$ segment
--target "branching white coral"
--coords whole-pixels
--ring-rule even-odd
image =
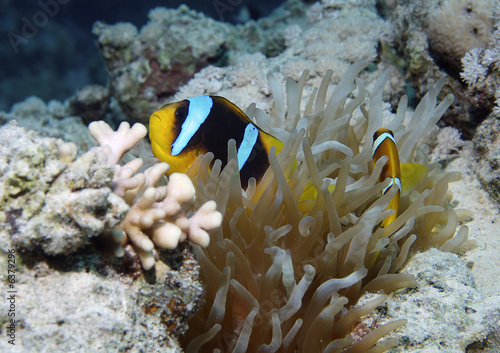
[[[462,71],[460,74],[461,79],[468,84],[469,88],[478,89],[480,93],[484,95],[489,99],[495,98],[495,104],[492,111],[498,117],[500,109],[499,107],[500,101],[497,87],[498,87],[500,63],[500,30],[496,22],[496,28],[489,37],[489,43],[483,48],[479,47],[472,49],[463,56],[461,60],[462,66]]]
[[[172,174],[166,186],[155,186],[168,169],[167,163],[158,163],[139,174],[139,170],[144,162],[140,159],[135,159],[122,166],[117,164],[123,155],[140,141],[147,133],[146,127],[138,123],[131,128],[128,123],[123,122],[115,133],[104,121],[90,123],[89,130],[100,146],[96,149],[107,156],[108,163],[115,164],[116,169],[113,180],[113,192],[122,198],[130,205],[130,209],[122,222],[116,228],[122,231],[137,253],[144,268],[149,269],[155,265],[154,250],[155,246],[162,249],[173,249],[181,242],[187,239],[203,247],[209,246],[210,238],[207,231],[219,227],[222,221],[222,216],[216,209],[215,201],[209,201],[204,204],[192,215],[188,216],[193,201],[195,197],[195,189],[189,177],[184,174],[176,173]]]
[[[108,158],[108,163],[116,165],[123,155],[134,146],[143,138],[147,135],[147,130],[145,126],[138,123],[134,124],[131,129],[130,126],[127,122],[122,122],[116,132],[107,124],[103,121],[99,121],[89,124],[89,130],[93,138],[98,142],[101,147],[108,146],[110,150],[107,154]]]
[[[478,81],[482,81],[486,76],[488,70],[487,67],[483,66],[480,59],[480,56],[483,50],[479,48],[474,48],[466,53],[462,60],[463,70],[460,74],[460,77],[470,86],[474,86]]]
[[[445,127],[440,129],[436,137],[437,144],[432,152],[431,157],[431,161],[433,162],[445,159],[453,152],[458,152],[461,147],[464,146],[464,142],[461,137],[459,130],[452,127]]]

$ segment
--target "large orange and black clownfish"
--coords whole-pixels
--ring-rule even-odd
[[[186,172],[199,155],[210,152],[225,165],[228,158],[228,142],[231,138],[236,141],[238,164],[242,187],[247,188],[249,178],[253,177],[259,182],[269,166],[268,154],[272,146],[276,147],[276,154],[282,149],[283,143],[254,124],[242,110],[225,98],[217,96],[197,96],[178,102],[167,104],[152,114],[149,124],[150,128],[149,135],[154,156],[170,165],[169,174],[175,172]]]
[[[393,132],[385,128],[380,128],[375,132],[373,137],[372,154],[374,164],[384,155],[388,156],[388,160],[384,166],[379,177],[379,182],[383,182],[390,177],[390,183],[382,192],[383,195],[393,186],[398,189],[396,194],[390,202],[388,208],[393,209],[395,212],[384,219],[381,226],[385,227],[394,221],[398,215],[400,196],[405,194],[420,183],[428,173],[428,168],[423,165],[415,163],[400,163],[398,151]]]
[[[154,156],[170,165],[169,174],[176,172],[186,172],[199,155],[210,152],[225,165],[228,156],[227,145],[230,139],[235,139],[242,188],[247,188],[249,178],[253,177],[259,182],[269,166],[268,152],[274,145],[277,154],[282,148],[283,143],[254,124],[241,109],[223,97],[215,96],[198,96],[165,105],[153,114],[150,119],[150,139]],[[381,223],[384,228],[396,219],[399,206],[400,195],[406,193],[424,178],[428,170],[425,166],[413,163],[400,163],[396,144],[393,133],[387,129],[381,128],[374,133],[372,154],[374,165],[382,156],[387,155],[388,159],[379,178],[379,183],[391,177],[390,185],[382,193],[387,192],[392,185],[398,188],[396,196],[390,201],[389,207],[396,212],[388,217]],[[317,191],[313,186],[304,191],[301,200],[305,204],[317,197]],[[305,213],[310,209],[307,205],[302,208]],[[331,185],[328,190],[333,191],[335,186]]]

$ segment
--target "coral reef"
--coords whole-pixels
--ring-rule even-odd
[[[500,122],[498,118],[492,117],[488,117],[478,128],[473,141],[475,145],[475,151],[474,156],[475,162],[473,165],[474,171],[481,182],[492,198],[500,205],[500,140],[498,134],[500,130]]]
[[[175,10],[169,10],[162,8],[151,10],[149,17],[150,21],[139,32],[134,25],[127,23],[109,25],[99,22],[94,24],[93,31],[106,62],[110,78],[111,94],[116,97],[125,113],[137,121],[145,122],[151,111],[158,106],[162,99],[174,94],[178,88],[189,80],[201,68],[220,59],[224,52],[224,47],[229,40],[231,29],[230,25],[214,21],[184,5]],[[191,28],[187,32],[184,28]]]
[[[442,121],[448,125],[458,127],[466,139],[470,140],[473,136],[475,127],[491,112],[491,104],[484,95],[480,97],[476,94],[468,92],[459,75],[462,70],[461,60],[467,52],[477,47],[487,47],[490,36],[495,25],[491,15],[493,2],[489,0],[473,1],[445,1],[429,0],[424,2],[414,1],[392,1],[386,12],[387,19],[395,25],[395,46],[398,53],[404,58],[408,65],[405,69],[405,79],[415,88],[417,98],[421,99],[432,85],[442,77],[449,77],[448,85],[444,87],[441,97],[449,93],[453,93],[457,99],[444,116]]]
[[[142,173],[137,173],[143,164],[143,160],[139,158],[134,159],[122,166],[117,164],[123,155],[145,137],[147,132],[145,126],[139,123],[132,127],[127,123],[123,122],[115,133],[104,121],[91,123],[89,127],[90,132],[99,144],[101,148],[95,148],[106,156],[106,162],[115,165],[115,172],[113,182],[113,191],[124,199],[130,205],[130,209],[118,228],[131,243],[136,251],[144,268],[148,270],[155,265],[154,246],[164,249],[174,249],[180,241],[188,239],[201,246],[206,247],[211,239],[206,231],[219,227],[221,222],[221,214],[215,210],[215,201],[209,201],[200,206],[198,210],[188,217],[188,213],[191,209],[188,204],[193,201],[195,194],[194,186],[186,175],[178,173],[171,174],[167,186],[155,186],[168,170],[168,165],[164,163],[155,164],[147,169]]]
[[[71,141],[76,144],[79,152],[88,151],[91,147],[95,146],[95,142],[92,138],[87,128],[82,122],[81,118],[77,116],[73,116],[70,108],[66,104],[56,100],[51,100],[46,104],[42,99],[32,96],[19,103],[14,104],[9,112],[0,112],[0,124],[2,125],[10,121],[15,121],[18,126],[37,131],[42,135],[61,139],[64,141]]]
[[[434,125],[453,100],[447,93],[455,92],[457,102],[447,120],[468,111],[462,122],[454,122],[469,139],[476,117],[484,118],[497,96],[498,29],[487,39],[478,19],[497,29],[498,10],[492,20],[482,15],[491,2],[386,2],[392,24],[378,17],[374,1],[321,1],[310,6],[291,0],[271,18],[236,26],[215,22],[183,6],[176,10],[156,9],[150,12],[150,22],[140,30],[127,22],[114,25],[95,24],[94,31],[111,74],[110,88],[88,86],[64,102],[45,102],[33,97],[0,114],[1,124],[12,120],[40,131],[41,135],[23,132],[12,123],[2,128],[0,239],[4,249],[15,246],[18,253],[19,325],[20,351],[124,351],[181,352],[177,337],[188,330],[183,339],[185,351],[340,351],[353,352],[414,351],[437,348],[457,352],[490,344],[498,337],[498,291],[491,280],[499,263],[487,250],[498,248],[498,231],[490,226],[499,221],[486,197],[470,179],[451,184],[472,164],[472,145],[461,140],[459,130],[449,127],[439,129]],[[46,136],[77,142],[80,154],[94,145],[84,124],[103,118],[111,122],[128,118],[143,121],[164,102],[201,94],[221,94],[247,110],[251,119],[286,143],[278,157],[271,153],[271,166],[262,182],[241,190],[234,145],[228,144],[230,160],[225,169],[208,154],[199,159],[186,174],[173,174],[165,184],[166,164],[123,154],[145,136],[144,126],[123,124],[116,132],[103,122],[93,122],[89,128],[100,146],[78,156],[75,146]],[[385,184],[377,182],[383,163],[373,164],[370,152],[371,136],[380,125],[393,129],[403,162],[417,162],[430,168],[424,181],[402,197],[399,218],[384,229],[377,225],[392,212],[386,209],[393,192],[380,196]],[[474,140],[477,173],[493,195],[498,195],[496,120],[491,117],[480,126]],[[468,12],[482,38],[483,48],[467,47],[469,40],[451,49],[442,46],[445,31],[451,27],[445,22],[464,13],[442,14],[456,6]],[[408,97],[399,98],[405,84],[400,72],[388,70],[389,65],[402,65],[391,49],[394,41],[409,63],[406,77],[415,84],[421,101],[414,112],[407,108]],[[475,237],[482,246],[464,255],[463,250],[474,246],[463,223],[470,221],[471,213],[458,208],[450,190],[459,182],[460,204],[476,206]],[[445,86],[438,50],[453,50],[448,66],[464,64],[462,79]],[[302,200],[301,196],[306,186],[315,192],[313,200]],[[466,268],[462,259],[449,252],[473,258]],[[200,300],[203,290],[199,275],[206,286],[205,300]],[[0,264],[5,264],[5,253],[0,251]],[[2,340],[0,350],[12,348]],[[216,29],[214,41],[205,39]],[[7,301],[3,298],[0,311],[5,311]],[[191,240],[200,267],[187,240]],[[121,256],[109,260],[103,253]],[[209,237],[206,232],[222,223]],[[474,282],[470,267],[480,281]]]
[[[376,12],[373,1],[361,1],[353,3],[348,1],[333,2],[323,1],[309,8],[306,13],[307,23],[290,23],[284,29],[286,49],[276,57],[266,58],[262,53],[244,54],[232,58],[230,67],[208,67],[195,74],[188,84],[180,87],[179,92],[174,96],[174,100],[180,100],[199,95],[221,95],[243,108],[253,104],[264,111],[272,110],[271,85],[266,78],[271,72],[277,80],[276,84],[284,85],[287,77],[298,80],[306,69],[309,74],[304,78],[303,101],[307,101],[314,89],[320,85],[323,76],[328,69],[333,70],[332,81],[327,83],[333,87],[338,82],[352,63],[360,59],[379,60],[377,49],[380,43],[390,44],[393,38],[393,30],[390,24],[379,17]],[[372,85],[386,64],[382,63],[371,70],[363,72],[362,76],[367,86]],[[403,80],[391,79],[389,91],[400,96],[404,89]],[[270,123],[258,121],[259,126]]]
[[[187,238],[203,247],[208,245],[209,237],[206,231],[220,225],[221,217],[211,200],[198,209],[188,206],[194,197],[194,187],[186,175],[172,175],[166,186],[153,187],[166,171],[166,164],[156,164],[142,173],[138,172],[143,161],[137,158],[122,166],[117,164],[123,155],[145,136],[146,128],[138,123],[132,128],[124,122],[115,133],[105,122],[91,123],[91,132],[101,145],[77,158],[76,145],[53,138],[43,137],[34,132],[27,132],[12,122],[0,128],[1,163],[0,216],[0,264],[6,264],[7,249],[13,249],[17,257],[16,287],[24,305],[18,312],[17,329],[22,337],[21,350],[40,351],[39,336],[47,337],[42,346],[57,346],[58,351],[84,351],[104,349],[146,349],[159,352],[169,348],[171,352],[180,352],[176,338],[187,329],[186,320],[196,311],[202,292],[198,277],[199,267],[189,246],[176,246]],[[96,249],[122,256],[122,260],[107,260]],[[136,254],[145,269],[157,265],[153,276],[142,273]],[[89,303],[89,307],[76,313],[73,309],[83,302]],[[175,249],[170,251],[153,249],[153,243],[162,249]],[[131,243],[131,248],[123,239],[124,234]],[[152,240],[145,234],[150,229]]]
[[[304,69],[309,69],[312,80],[306,80],[310,90],[319,83],[327,69],[334,69],[334,81],[338,82],[351,63],[361,59],[373,60],[378,57],[377,48],[379,42],[391,43],[393,33],[391,26],[377,15],[373,1],[363,1],[353,4],[342,2],[335,4],[325,1],[305,12],[304,5],[295,0],[285,3],[284,9],[263,20],[236,27],[210,20],[182,5],[178,10],[155,9],[150,12],[150,22],[139,31],[133,25],[122,23],[111,26],[98,23],[94,26],[94,31],[110,72],[111,94],[116,98],[127,115],[137,121],[145,122],[151,111],[170,101],[203,94],[220,94],[243,107],[257,101],[263,109],[265,103],[271,104],[266,76],[272,72],[281,79],[290,76],[296,79]],[[402,88],[401,82],[394,80],[394,90],[401,92]],[[226,67],[215,67],[224,64],[231,64]],[[373,75],[367,82],[375,80]],[[274,56],[267,60],[266,56]]]
[[[2,167],[0,181],[1,188],[0,203],[1,209],[0,218],[1,226],[0,237],[5,249],[13,246],[19,250],[42,252],[49,255],[68,254],[88,245],[92,238],[96,237],[107,228],[112,228],[121,221],[128,209],[127,204],[111,191],[113,173],[113,169],[91,151],[76,159],[76,145],[51,138],[43,138],[34,133],[27,133],[13,122],[1,128],[0,138]]]
[[[106,61],[110,77],[111,94],[115,97],[128,117],[140,122],[146,123],[151,111],[168,102],[181,86],[188,82],[196,72],[209,65],[222,65],[237,62],[242,53],[261,52],[271,56],[279,54],[284,48],[284,41],[281,28],[301,18],[305,10],[303,4],[297,0],[290,0],[285,6],[269,17],[257,22],[252,21],[240,26],[234,26],[227,23],[215,21],[183,5],[176,9],[157,8],[150,11],[148,23],[139,30],[131,23],[118,23],[114,25],[107,25],[99,21],[92,27],[100,49]]]
[[[283,0],[226,1],[220,0],[205,2],[197,0],[171,0],[167,2],[160,0],[144,2],[132,0],[123,0],[118,7],[110,3],[96,0],[91,0],[85,4],[66,0],[46,0],[34,2],[29,5],[9,0],[0,0],[0,21],[4,39],[0,44],[0,60],[3,64],[0,68],[0,92],[0,110],[8,110],[13,103],[23,100],[26,96],[35,95],[45,100],[54,99],[64,100],[76,90],[91,83],[106,84],[107,76],[104,61],[95,45],[94,37],[89,29],[97,20],[112,23],[123,21],[129,21],[140,27],[147,22],[147,14],[154,6],[165,6],[172,8],[185,4],[221,22],[243,23],[249,33],[263,31],[253,20],[269,15]],[[265,39],[275,42],[276,51],[282,45],[281,30],[269,32],[252,43],[259,50]],[[276,22],[265,19],[266,27]],[[288,19],[283,15],[281,21],[285,23]],[[300,5],[300,1],[295,2]]]
[[[405,336],[401,338],[402,344],[392,352],[429,351],[467,352],[469,347],[489,336],[498,326],[500,299],[499,295],[485,296],[477,289],[471,269],[457,255],[440,251],[436,249],[431,249],[425,252],[417,254],[411,259],[401,272],[415,275],[418,288],[395,294],[387,300],[385,305],[373,316],[369,316],[363,319],[365,326],[372,322],[384,323],[389,320],[406,318],[413,324],[405,327]],[[365,302],[373,299],[373,295],[368,295],[360,302]],[[467,330],[462,329],[466,326]]]
[[[186,206],[194,199],[195,191],[190,179],[186,175],[174,174],[166,186],[154,187],[169,167],[164,163],[156,164],[141,173],[137,173],[142,165],[142,159],[135,159],[122,166],[116,165],[122,156],[146,135],[146,128],[139,124],[131,128],[124,122],[115,133],[105,122],[93,123],[90,127],[91,133],[101,145],[76,159],[76,145],[51,138],[42,138],[35,133],[28,134],[14,122],[3,127],[0,143],[2,147],[2,175],[0,182],[2,189],[0,200],[2,208],[0,219],[2,226],[1,237],[3,243],[25,251],[33,251],[51,255],[70,254],[90,244],[91,239],[115,228],[121,229],[134,246],[145,268],[150,269],[155,263],[153,254],[154,244],[164,249],[174,249],[180,241],[188,239],[202,246],[207,246],[209,242],[208,230],[220,226],[221,216],[215,210],[214,201],[208,202],[187,218],[187,213],[192,209]],[[146,230],[151,231],[149,235],[144,234]]]

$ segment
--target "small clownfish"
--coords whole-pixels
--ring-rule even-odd
[[[221,159],[223,166],[227,163],[228,155],[228,141],[233,138],[236,142],[239,169],[242,187],[246,188],[251,177],[259,181],[270,165],[268,158],[268,153],[273,145],[276,149],[276,154],[282,149],[283,143],[254,124],[242,110],[225,98],[217,96],[197,96],[178,102],[167,104],[151,115],[149,124],[150,128],[149,135],[154,156],[170,165],[169,174],[176,172],[186,172],[199,155],[212,152],[216,159]]]
[[[393,133],[389,130],[384,128],[379,128],[375,133],[373,137],[372,155],[374,164],[384,155],[388,155],[388,160],[384,166],[379,177],[379,182],[383,182],[387,178],[392,178],[389,184],[382,192],[384,195],[394,184],[398,189],[396,194],[389,204],[388,208],[395,210],[395,213],[385,218],[381,225],[384,227],[391,223],[396,219],[399,206],[399,202],[401,191],[401,175],[399,155]]]
[[[383,182],[390,177],[390,183],[382,192],[384,195],[392,186],[396,186],[398,190],[396,194],[390,202],[388,208],[393,209],[395,213],[385,218],[380,226],[385,227],[394,221],[398,215],[400,196],[406,194],[410,190],[415,187],[424,179],[428,172],[428,167],[417,163],[400,163],[398,151],[393,132],[388,129],[380,128],[374,133],[372,150],[373,162],[374,165],[382,156],[386,155],[389,159],[384,166],[379,177],[379,182]]]

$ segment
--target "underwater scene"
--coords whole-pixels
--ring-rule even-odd
[[[188,0],[164,0],[107,2],[70,0],[0,0],[0,352],[335,353],[420,352],[475,353],[500,351],[500,0]]]

